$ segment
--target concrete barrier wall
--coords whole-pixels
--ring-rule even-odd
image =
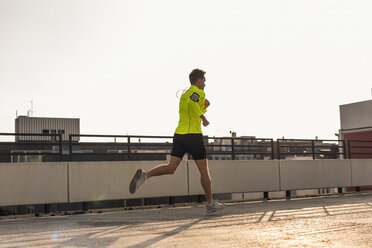
[[[296,160],[281,160],[279,165],[280,169],[280,190],[310,189],[325,188],[336,187],[342,187],[351,186],[351,173],[350,160],[302,160],[304,161]]]
[[[355,160],[351,160],[352,178],[352,186],[368,186],[372,185],[372,160],[370,159],[353,159]]]
[[[0,206],[76,202],[122,199],[175,196],[205,194],[200,184],[200,176],[194,161],[188,161],[184,160],[174,175],[150,178],[133,196],[129,192],[129,183],[137,169],[141,168],[147,170],[166,161],[136,161],[114,162],[84,162],[40,163],[0,163]],[[213,193],[230,193],[274,191],[359,186],[372,185],[372,160],[319,160],[301,161],[297,160],[265,161],[258,160],[238,161],[228,161],[209,161]]]
[[[188,195],[187,184],[187,162],[183,160],[174,176],[167,175],[160,177],[155,177],[150,179],[133,195],[129,193],[129,184],[137,169],[141,168],[147,170],[159,164],[164,164],[165,161],[127,161],[123,162],[73,162],[69,163],[69,202],[76,202],[106,200],[122,199],[171,196]]]
[[[269,160],[271,161],[252,160],[242,161],[221,161],[211,160],[209,163],[209,167],[212,180],[212,189],[213,193],[224,193],[270,191],[279,191],[279,174],[278,161]],[[205,194],[200,184],[200,174],[194,161],[189,161],[189,181],[190,195]]]
[[[33,204],[64,203],[68,201],[67,196],[67,163],[0,163],[0,206],[22,205]]]

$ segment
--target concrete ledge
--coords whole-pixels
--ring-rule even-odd
[[[352,178],[352,186],[368,186],[372,185],[372,159],[353,159],[355,160],[351,160]]]
[[[351,186],[351,175],[350,160],[282,160],[279,165],[280,167],[280,190],[312,189],[338,187],[344,187]]]
[[[70,202],[96,201],[103,200],[128,199],[137,198],[188,195],[187,184],[187,169],[186,162],[182,162],[174,175],[151,178],[133,195],[129,193],[129,184],[137,169],[142,169],[147,170],[159,164],[164,164],[166,161],[127,161],[123,162],[73,162],[69,163],[69,176],[70,180],[69,189]]]
[[[81,162],[31,163],[0,163],[0,206],[11,206],[18,205],[78,202],[141,198],[194,195],[205,194],[200,184],[200,175],[194,161],[183,160],[174,175],[155,177],[148,180],[133,196],[129,192],[129,184],[136,170],[140,168],[147,170],[166,161],[135,161],[113,162]],[[209,166],[212,179],[212,187],[213,193],[234,193],[267,192],[294,190],[359,186],[367,186],[372,185],[372,159],[367,159],[349,160],[285,160],[279,161],[271,160],[267,161],[259,160],[237,161],[209,161]]]
[[[22,205],[33,204],[62,203],[67,202],[67,163],[57,162],[59,163],[0,163],[0,206]]]
[[[213,193],[237,193],[246,192],[279,191],[279,178],[278,161],[249,160],[247,161],[217,161],[209,161],[209,167],[212,180],[212,189]],[[194,161],[189,161],[189,169],[190,195],[205,194],[200,184],[200,174]]]

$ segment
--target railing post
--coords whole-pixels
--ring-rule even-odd
[[[83,207],[82,205],[83,209],[83,211],[86,212],[89,210],[88,206],[88,202],[84,202],[82,203]]]
[[[63,150],[62,152],[63,147],[62,138],[62,134],[59,134],[59,161],[62,162],[63,160]]]
[[[346,153],[346,149],[345,140],[342,140],[343,151],[344,159],[346,159],[347,158]]]
[[[44,212],[45,214],[49,214],[50,212],[50,205],[48,204],[44,204]]]
[[[274,155],[275,157],[274,152],[274,142],[272,138],[271,141],[271,150],[272,154],[271,155],[271,159],[274,160]]]
[[[314,140],[311,140],[312,144],[312,152],[313,160],[315,160],[315,149]]]
[[[131,150],[130,141],[130,137],[128,136],[127,138],[128,142],[127,143],[128,157],[128,161],[130,161],[131,157],[130,156]]]
[[[69,160],[71,163],[72,159],[72,134],[69,134]]]
[[[350,140],[346,141],[348,142],[348,158],[351,159],[351,146],[350,142],[351,144]]]
[[[232,156],[232,160],[235,160],[235,151],[234,142],[234,138],[231,138],[231,144]]]
[[[280,149],[280,139],[277,139],[277,148],[278,160],[282,159],[281,158]]]

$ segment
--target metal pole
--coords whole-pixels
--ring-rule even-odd
[[[63,149],[62,144],[62,134],[59,134],[59,160],[62,161],[63,161],[63,158],[62,147]]]
[[[351,146],[350,142],[351,144],[350,140],[346,141],[348,142],[348,158],[351,159]]]
[[[234,138],[232,138],[231,141],[232,147],[231,145],[232,149],[232,160],[235,160],[235,151],[234,142]]]
[[[279,161],[281,157],[280,150],[280,139],[277,139],[277,149],[278,159]]]
[[[346,159],[346,149],[345,140],[342,140],[343,151],[344,159]]]
[[[128,141],[127,145],[128,153],[128,160],[130,160],[131,147],[130,146],[130,138],[128,135],[128,139],[127,137]]]
[[[315,160],[315,151],[314,140],[311,140],[312,144],[312,150],[313,160]]]
[[[72,134],[69,134],[69,160],[71,163],[72,159]]]
[[[272,155],[271,159],[274,160],[274,142],[272,138],[271,141],[271,150],[272,154],[271,157]]]

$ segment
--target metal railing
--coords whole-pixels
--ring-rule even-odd
[[[172,148],[172,143],[147,143],[133,142],[133,139],[137,138],[140,139],[172,139],[172,136],[155,136],[133,135],[106,135],[84,134],[70,134],[69,137],[68,148],[69,146],[69,161],[76,161],[78,157],[84,157],[90,160],[89,157],[97,157],[101,156],[109,160],[116,160],[117,157],[119,161],[124,159],[128,160],[132,160],[134,155],[135,156],[142,153],[137,152],[135,148],[141,147],[145,147],[152,148],[150,147],[163,148]],[[101,151],[87,150],[75,150],[74,152],[73,146],[83,146],[86,148],[92,146],[102,146],[101,144],[108,146],[115,146],[117,152],[113,153],[114,150],[108,151],[107,148],[105,152]],[[100,142],[74,142],[74,137],[97,138],[114,138],[114,142],[98,143]],[[146,154],[147,157],[161,154],[166,155],[171,153],[169,152],[159,152],[159,149],[153,149],[154,152],[147,152],[142,154]],[[126,139],[126,142],[117,142],[117,139],[122,139]]]
[[[113,161],[136,160],[165,160],[166,156],[171,154],[173,136],[118,135],[74,134],[70,134],[68,141],[62,141],[62,134],[16,133],[0,133],[0,136],[33,137],[32,140],[24,138],[17,138],[15,142],[0,142],[0,162],[17,162],[12,159],[18,156],[33,156],[40,155],[44,156],[42,161],[48,161],[52,157],[54,161]],[[372,140],[342,140],[278,139],[275,141],[270,138],[242,137],[211,137],[203,136],[208,158],[211,159],[237,160],[246,159],[334,159],[357,158],[372,158]],[[94,138],[95,140],[103,138],[114,140],[107,142],[83,142],[79,138]],[[45,138],[38,138],[36,137],[53,137],[46,142]],[[160,139],[162,142],[153,142]]]
[[[321,159],[328,158],[338,159],[343,158],[339,155],[341,155],[346,158],[345,140],[321,140],[315,139],[317,140],[305,139],[277,139],[277,149],[278,159],[285,159],[289,155],[297,157],[297,156],[302,157],[307,157],[312,156],[313,160],[317,159]],[[332,143],[323,143],[325,142],[334,142]]]
[[[5,153],[0,150],[0,156],[11,156],[9,157],[19,156],[54,155],[58,155],[58,161],[63,161],[63,145],[62,134],[51,134],[29,133],[0,133],[0,136],[28,137],[56,137],[55,141],[49,141],[29,140],[23,140],[15,142],[7,142],[18,146],[16,147],[25,146],[30,146],[31,143],[34,148],[37,146],[44,146],[42,145],[52,146],[52,149],[46,150],[42,149],[42,150],[38,149],[16,149],[9,152],[5,152]],[[58,147],[58,151],[54,151],[53,148],[54,144]],[[4,142],[0,142],[0,143],[4,143]]]
[[[248,156],[253,156],[253,158],[257,158],[258,155],[262,158],[266,157],[270,159],[275,159],[274,150],[274,143],[273,139],[269,138],[263,138],[241,137],[208,137],[208,140],[212,139],[215,141],[212,143],[205,144],[208,155],[226,155],[230,156],[232,160],[236,160],[241,156],[247,157]]]
[[[134,139],[165,139],[172,140],[174,136],[155,136],[133,135],[104,135],[82,134],[69,134],[69,161],[73,161],[78,157],[93,157],[97,155],[114,158],[117,157],[123,159],[125,156],[127,160],[132,160],[141,155],[153,156],[160,155],[166,156],[171,154],[172,142],[164,143],[133,142]],[[206,150],[208,155],[225,155],[230,156],[232,160],[236,160],[237,156],[246,155],[254,155],[269,156],[271,160],[274,159],[274,144],[273,139],[234,137],[210,137],[204,136]],[[97,146],[102,143],[90,142],[74,142],[74,137],[97,138],[114,138],[114,142],[104,143],[107,145],[114,145],[118,148],[121,147],[120,153],[108,155],[108,152],[95,152],[91,150],[79,151],[73,149],[74,146],[83,145],[86,147],[93,146]],[[147,146],[147,153],[142,153],[138,151]],[[125,143],[116,141],[121,138],[127,139]],[[213,139],[212,143],[208,142]],[[160,148],[163,149],[159,152]]]

